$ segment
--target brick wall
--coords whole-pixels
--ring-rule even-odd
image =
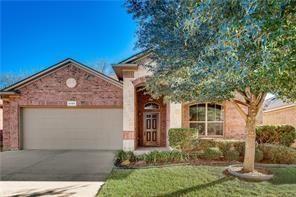
[[[20,97],[10,98],[9,101],[5,100],[3,106],[3,111],[4,149],[19,149],[20,140],[19,137],[20,107],[67,107],[67,101],[74,100],[77,102],[77,107],[90,107],[94,108],[98,107],[118,107],[122,108],[123,102],[122,88],[113,84],[78,67],[73,65],[73,63],[70,63],[65,66],[47,75],[42,77],[27,85],[18,89],[20,92]],[[72,88],[68,88],[66,85],[66,81],[68,78],[72,78],[76,79],[77,83],[76,87]]]
[[[264,112],[263,113],[263,124],[266,125],[278,125],[287,124],[296,127],[296,106],[293,106],[285,108],[276,110],[275,110]]]

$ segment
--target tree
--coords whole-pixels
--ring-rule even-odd
[[[16,82],[21,80],[21,79],[25,78],[26,75],[24,74],[11,74],[7,73],[5,74],[1,74],[0,77],[0,89],[7,87],[12,84]]]
[[[110,75],[114,74],[112,69],[110,69],[111,67],[109,63],[103,60],[99,60],[101,61],[96,62],[93,66],[94,69],[102,73],[110,76]]]
[[[261,107],[268,92],[287,99],[296,100],[295,78],[296,74],[295,51],[296,32],[295,1],[283,0],[189,0],[127,0],[126,5],[127,9],[138,23],[138,38],[137,47],[144,49],[153,49],[153,57],[157,64],[148,68],[155,74],[147,84],[146,88],[155,97],[163,96],[167,99],[173,101],[199,101],[218,102],[230,99],[246,122],[246,133],[245,154],[243,170],[249,172],[254,170],[255,144],[255,119]],[[235,94],[242,96],[241,100],[236,99]],[[247,107],[247,112],[242,108]]]

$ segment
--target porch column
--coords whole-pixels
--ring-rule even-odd
[[[182,104],[180,103],[175,103],[171,102],[167,104],[167,135],[169,137],[168,132],[170,128],[181,128],[182,126]],[[169,146],[169,138],[167,137],[167,145]]]
[[[123,81],[123,150],[127,151],[131,151],[135,150],[135,114],[134,112],[135,108],[135,91],[134,86],[132,82],[133,78],[124,78]]]

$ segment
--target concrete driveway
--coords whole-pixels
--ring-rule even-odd
[[[0,196],[24,195],[54,195],[58,196],[62,195],[81,196],[94,196],[87,192],[90,192],[95,195],[98,190],[112,170],[114,154],[114,151],[76,150],[50,150],[24,150],[20,151],[9,151],[0,153],[0,169],[1,179],[0,188],[2,188],[2,195],[0,190]],[[82,191],[87,193],[78,193]]]

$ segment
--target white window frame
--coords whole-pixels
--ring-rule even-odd
[[[159,110],[160,108],[159,104],[154,102],[149,102],[144,105],[144,110]],[[151,108],[153,109],[145,108],[149,105],[155,105],[158,107],[156,108]]]
[[[205,133],[204,135],[200,134],[199,135],[203,137],[223,137],[224,135],[224,122],[225,118],[224,109],[224,105],[219,103],[212,103],[206,102],[204,103],[193,103],[189,105],[189,111],[188,109],[189,116],[190,118],[190,107],[196,105],[201,104],[205,104],[205,120],[203,121],[190,121],[189,119],[189,126],[191,129],[190,124],[193,123],[205,123]],[[208,104],[213,104],[220,105],[222,109],[222,120],[220,121],[208,121]],[[208,123],[222,123],[222,135],[208,135]]]

